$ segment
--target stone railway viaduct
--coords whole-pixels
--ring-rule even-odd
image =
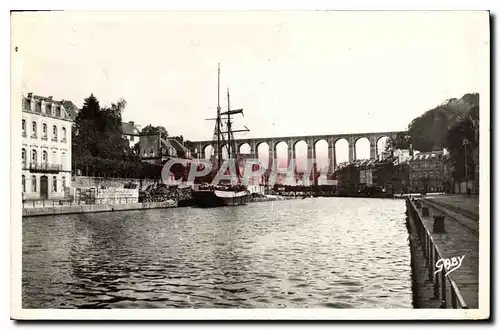
[[[356,159],[356,149],[355,145],[358,140],[362,138],[368,139],[370,146],[370,159],[376,159],[378,154],[377,145],[380,138],[387,137],[395,141],[398,134],[407,132],[405,131],[391,131],[389,132],[355,133],[343,134],[316,135],[298,136],[274,137],[239,139],[235,139],[236,151],[240,152],[242,146],[247,143],[250,147],[250,155],[257,155],[259,145],[263,143],[267,143],[269,147],[269,160],[270,164],[276,157],[276,148],[279,143],[286,142],[288,149],[288,163],[291,159],[296,160],[295,147],[298,142],[303,141],[307,143],[307,159],[316,159],[316,155],[315,146],[317,142],[323,140],[328,143],[328,149],[329,169],[334,170],[337,168],[335,146],[338,141],[343,139],[347,141],[349,150],[348,159],[350,163]],[[194,157],[199,159],[206,158],[206,148],[213,145],[213,140],[207,140],[203,141],[192,141],[194,148],[190,151]]]

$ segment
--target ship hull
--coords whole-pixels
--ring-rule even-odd
[[[200,207],[215,207],[246,205],[248,202],[250,194],[245,191],[241,192],[223,191],[214,191],[206,190],[208,191],[201,190],[203,191],[194,191],[192,195],[192,200],[194,205]]]

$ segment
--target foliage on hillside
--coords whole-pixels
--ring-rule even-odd
[[[446,148],[450,151],[450,156],[454,166],[454,177],[457,179],[461,178],[474,179],[475,174],[474,167],[474,156],[473,152],[475,148],[479,146],[479,106],[475,105],[467,113],[463,115],[459,121],[448,131],[446,141]]]
[[[448,100],[434,108],[427,111],[423,114],[413,120],[408,126],[408,133],[399,135],[397,139],[388,143],[387,149],[408,149],[411,143],[413,149],[423,152],[438,150],[443,149],[447,144],[448,131],[464,118],[468,116],[471,109],[475,107],[479,107],[479,93],[469,93],[464,95],[459,99],[453,98]]]

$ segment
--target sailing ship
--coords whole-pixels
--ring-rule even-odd
[[[234,137],[234,133],[245,132],[249,132],[248,128],[237,130],[233,130],[231,116],[240,114],[243,115],[243,109],[239,109],[231,110],[230,106],[229,87],[227,93],[228,108],[226,112],[221,112],[220,99],[220,63],[218,69],[218,95],[217,114],[216,118],[210,118],[206,120],[215,120],[215,125],[213,139],[212,171],[206,176],[198,187],[192,191],[192,196],[193,204],[200,207],[236,206],[246,204],[250,196],[250,192],[245,185],[241,185],[241,170],[238,162],[238,154]],[[235,173],[230,172],[230,166],[224,173],[225,176],[229,175],[231,179],[221,180],[215,184],[211,184],[221,168],[224,164],[223,153],[224,148],[227,153],[228,161],[235,161]]]

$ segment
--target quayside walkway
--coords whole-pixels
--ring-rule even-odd
[[[435,246],[442,258],[449,258],[465,256],[461,265],[459,268],[450,273],[450,277],[456,284],[465,302],[470,309],[479,308],[478,304],[479,276],[479,199],[475,197],[455,195],[438,195],[420,198],[415,200],[423,202],[417,210],[422,217],[422,223],[431,235]],[[444,225],[445,233],[435,233],[433,229],[434,223],[434,216],[445,215]],[[428,208],[429,214],[422,209]],[[483,221],[489,221],[489,219],[483,219]]]

